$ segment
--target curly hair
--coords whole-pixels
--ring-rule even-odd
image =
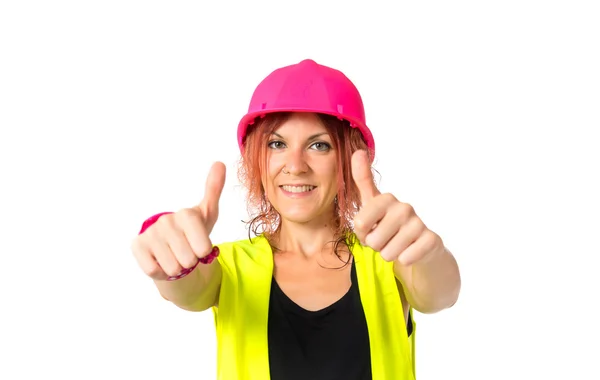
[[[262,168],[267,168],[267,141],[274,131],[289,119],[292,113],[286,112],[268,114],[264,117],[259,119],[250,127],[244,140],[244,151],[240,160],[238,170],[238,178],[247,191],[247,203],[250,220],[245,222],[248,229],[248,238],[253,232],[256,236],[263,234],[272,243],[274,235],[278,233],[281,226],[281,216],[268,200],[261,180],[263,173]],[[338,189],[335,204],[334,226],[335,230],[334,252],[341,259],[339,252],[339,246],[343,244],[348,248],[354,243],[353,224],[353,218],[361,206],[360,193],[352,177],[351,160],[353,153],[359,150],[366,150],[371,158],[371,154],[359,130],[350,126],[349,122],[330,115],[317,114],[330,135],[334,148],[337,153],[338,175],[337,181]]]

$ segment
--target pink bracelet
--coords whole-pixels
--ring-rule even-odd
[[[159,213],[152,216],[143,222],[141,229],[139,232],[140,235],[144,232],[151,226],[162,216],[168,214],[172,214],[172,212],[161,212],[163,213]]]
[[[190,273],[197,267],[199,263],[208,264],[212,263],[216,257],[218,257],[220,252],[218,246],[214,246],[209,254],[209,255],[199,259],[197,263],[191,268],[184,268],[178,275],[168,277],[166,281],[174,281],[182,278],[186,276]],[[165,212],[154,215],[149,218],[143,223],[139,235],[145,231],[152,225],[162,216],[167,214],[171,214],[173,212]]]

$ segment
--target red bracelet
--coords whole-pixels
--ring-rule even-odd
[[[199,259],[197,263],[191,268],[185,268],[178,274],[174,276],[169,276],[166,281],[172,281],[180,279],[186,276],[190,273],[196,268],[199,263],[208,264],[212,263],[216,257],[218,257],[220,252],[218,246],[214,246],[209,254],[209,255]],[[140,234],[147,230],[150,226],[154,224],[160,217],[167,214],[171,214],[173,212],[165,212],[154,215],[146,220],[143,224],[139,233]]]

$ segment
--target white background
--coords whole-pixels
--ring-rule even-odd
[[[235,130],[257,83],[274,68],[309,58],[344,71],[360,89],[377,146],[376,168],[381,174],[381,188],[414,205],[424,222],[441,235],[462,266],[463,290],[456,307],[434,315],[418,315],[417,370],[419,379],[598,379],[598,278],[599,225],[600,15],[593,1],[424,1],[411,3],[330,1],[278,2],[122,1],[4,1],[0,7],[0,239],[0,379],[118,379],[215,378],[215,341],[212,314],[183,312],[162,299],[135,263],[129,247],[143,220],[152,214],[193,205],[202,198],[206,173],[215,159],[227,163],[228,179],[221,203],[221,216],[212,238],[218,242],[246,237],[244,200],[234,172],[238,155]]]

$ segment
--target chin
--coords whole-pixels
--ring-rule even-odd
[[[324,215],[327,213],[319,210],[286,210],[280,213],[282,221],[284,220],[288,222],[296,223],[301,224],[305,224],[314,221],[323,219]]]
[[[315,219],[316,215],[307,213],[299,213],[290,212],[286,213],[280,213],[281,217],[282,222],[283,221],[302,224],[310,222],[310,221]]]

